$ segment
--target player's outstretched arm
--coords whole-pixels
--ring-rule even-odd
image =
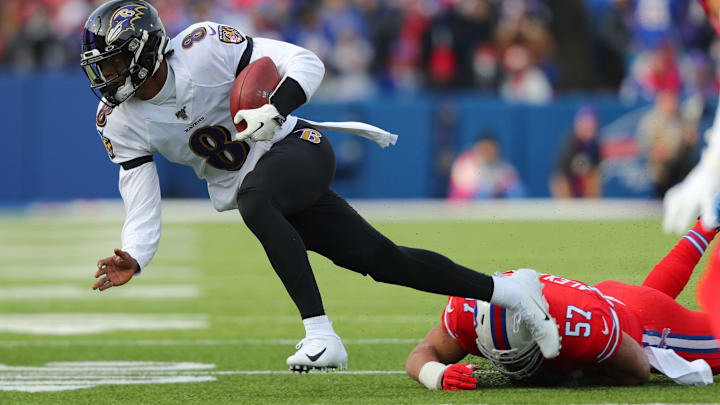
[[[476,387],[477,379],[470,374],[478,367],[470,364],[453,364],[465,357],[467,353],[458,342],[449,335],[442,324],[438,324],[428,334],[423,341],[412,350],[406,362],[406,371],[409,376],[418,381],[430,389],[457,390],[470,390]]]
[[[623,340],[615,355],[609,359],[590,370],[586,370],[587,374],[584,378],[588,383],[606,385],[640,385],[645,383],[649,380],[650,372],[650,367],[648,358],[641,346],[629,335],[623,331]]]
[[[161,233],[161,195],[158,175],[155,163],[151,161],[140,166],[127,170],[121,167],[119,178],[119,188],[126,211],[126,217],[121,233],[122,249],[138,262],[140,270],[145,270],[158,250]]]
[[[93,290],[98,289],[102,291],[111,287],[120,286],[126,283],[132,278],[134,274],[140,270],[138,262],[126,252],[117,248],[113,250],[115,255],[99,260],[97,265],[98,269],[95,275],[95,279],[103,277],[93,285]]]

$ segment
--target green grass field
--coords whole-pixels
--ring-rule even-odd
[[[45,223],[8,217],[0,221],[0,404],[255,403],[259,404],[534,403],[711,403],[720,400],[720,377],[710,387],[683,387],[657,375],[647,386],[630,388],[585,387],[569,389],[518,388],[494,373],[484,376],[481,390],[470,392],[431,392],[402,373],[407,354],[432,326],[438,324],[445,297],[379,284],[310,254],[327,311],[337,332],[343,337],[350,357],[348,373],[296,375],[285,372],[285,360],[304,333],[295,308],[268,263],[258,242],[241,223],[188,225],[166,224],[160,249],[152,265],[127,285],[101,293],[90,292],[96,259],[109,255],[119,243],[120,224]],[[379,229],[400,244],[436,250],[465,265],[489,273],[523,266],[593,283],[612,278],[638,284],[657,261],[672,247],[679,237],[662,235],[658,221],[636,222],[426,222],[374,223]],[[704,261],[679,299],[683,304],[695,307],[693,291]],[[51,392],[21,392],[17,389],[47,390]]]

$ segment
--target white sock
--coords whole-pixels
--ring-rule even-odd
[[[501,276],[492,276],[494,284],[493,292],[490,303],[507,308],[514,308],[519,304],[522,298],[522,293],[520,287],[516,281],[507,277]]]
[[[335,332],[332,327],[332,321],[325,315],[308,318],[302,320],[305,328],[306,333],[306,337],[315,336],[335,336],[339,338]]]

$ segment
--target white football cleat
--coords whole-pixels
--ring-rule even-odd
[[[287,358],[287,364],[290,371],[301,373],[313,370],[327,371],[346,370],[348,362],[348,356],[341,339],[337,336],[325,335],[304,338],[296,346],[297,352],[293,355]]]
[[[542,293],[543,284],[539,281],[538,274],[535,270],[529,269],[517,269],[509,278],[515,279],[521,288],[522,298],[519,304],[512,309],[520,313],[521,321],[530,331],[534,341],[538,344],[544,358],[551,359],[557,357],[560,351],[560,337],[558,331],[558,326],[554,319],[550,316],[548,303]]]

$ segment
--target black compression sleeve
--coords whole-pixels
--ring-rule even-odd
[[[286,116],[291,112],[296,109],[307,101],[307,97],[304,91],[298,82],[294,79],[290,77],[286,77],[285,79],[270,97],[270,101],[277,109],[281,115]]]

